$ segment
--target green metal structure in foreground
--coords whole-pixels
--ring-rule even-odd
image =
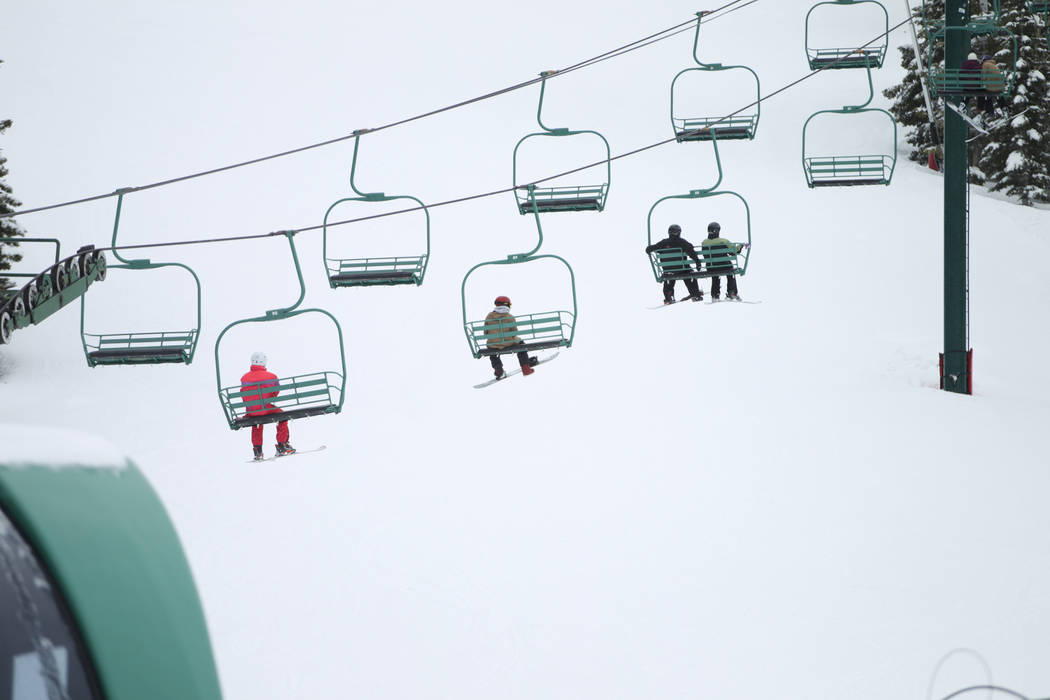
[[[7,291],[0,299],[0,344],[9,343],[14,330],[37,324],[82,296],[93,282],[105,279],[106,261],[103,254],[90,245],[81,247],[75,255],[60,260],[60,241],[52,238],[0,238],[0,242],[35,243],[55,244],[55,262],[40,273],[5,272],[3,276],[29,278],[29,282],[17,289]]]
[[[329,283],[332,288],[381,285],[422,284],[430,257],[430,218],[428,210],[420,199],[407,195],[386,195],[382,193],[367,193],[359,191],[354,180],[357,167],[360,138],[367,130],[354,131],[354,148],[349,187],[360,196],[339,199],[329,207],[324,216],[322,254]],[[419,205],[425,217],[425,251],[418,255],[356,258],[330,258],[328,252],[329,216],[338,205],[345,202],[361,202],[376,203],[410,199]]]
[[[234,321],[221,330],[215,344],[215,371],[220,403],[230,428],[236,430],[246,427],[341,412],[345,395],[346,373],[345,352],[341,326],[332,314],[322,309],[298,309],[305,297],[305,285],[293,238],[294,231],[280,232],[287,237],[300,288],[300,296],[291,307],[267,311],[263,316]],[[223,337],[233,328],[242,324],[280,322],[305,313],[321,314],[331,320],[336,329],[341,367],[341,371],[327,370],[280,377],[276,385],[264,387],[243,387],[240,383],[223,388],[219,352]]]
[[[547,77],[554,75],[554,70],[540,73],[541,87],[537,112],[537,122],[544,131],[531,133],[520,139],[514,148],[512,166],[514,191],[519,213],[523,215],[536,212],[603,211],[611,182],[611,148],[607,140],[599,132],[591,130],[571,130],[567,128],[549,128],[542,123],[542,109]],[[597,183],[593,182],[582,185],[536,187],[535,183],[519,185],[519,166],[518,155],[520,147],[529,140],[548,137],[578,137],[589,134],[595,136],[603,143],[605,171],[603,180]]]
[[[180,268],[188,272],[194,281],[196,292],[196,325],[188,329],[100,334],[85,332],[86,301],[81,296],[81,318],[80,329],[86,360],[90,367],[101,365],[130,365],[171,363],[190,364],[194,357],[201,326],[201,286],[199,278],[191,268],[181,263],[170,262],[158,263],[146,259],[130,260],[123,258],[117,248],[117,240],[123,197],[130,189],[119,190],[111,244],[114,256],[121,264],[110,265],[110,269],[151,270],[169,267]]]
[[[48,458],[51,447],[79,439],[59,430],[37,429],[41,452],[29,459],[0,454],[0,697],[41,698],[76,700],[221,700],[222,695],[203,610],[188,563],[177,534],[161,502],[141,472],[127,460],[101,465],[88,454],[83,463],[65,464],[62,457]],[[0,426],[8,443],[22,427]]]

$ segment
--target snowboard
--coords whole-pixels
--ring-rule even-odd
[[[980,125],[963,110],[949,100],[945,100],[945,105],[957,114],[968,124],[982,135],[986,135],[988,132],[984,127]]]
[[[683,302],[690,301],[691,297],[687,296],[676,300],[670,304],[662,304],[658,306],[652,306],[646,308],[650,310],[654,310],[668,307]]]
[[[307,454],[322,451],[326,449],[325,445],[318,446],[320,447],[309,449],[297,449],[294,453],[283,455],[274,455],[269,457],[265,457],[261,459],[254,459],[248,460],[248,463],[255,463],[273,461],[302,454]]]
[[[1026,108],[1015,114],[1009,115],[1006,116],[984,125],[982,132],[966,140],[968,143],[1001,127],[1008,123],[1010,120],[1027,112],[1029,108]]]
[[[1028,111],[1029,107],[1015,114],[1006,116],[984,125],[979,124],[956,105],[949,101],[945,101],[946,105],[955,112],[968,124],[979,133],[967,139],[967,143],[988,134],[992,131],[1001,127],[1014,118]]]
[[[480,389],[505,380],[510,377],[521,373],[520,365],[518,368],[508,371],[499,379],[494,378],[482,383],[474,385],[474,389]],[[545,363],[556,358],[561,352],[554,352],[553,354],[547,355],[539,358],[537,365]]]

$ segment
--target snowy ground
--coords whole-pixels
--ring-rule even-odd
[[[937,391],[937,353],[942,350],[941,179],[901,158],[892,187],[809,191],[801,169],[801,125],[813,110],[863,102],[867,87],[860,74],[823,75],[767,102],[756,141],[723,147],[724,188],[742,193],[751,206],[753,253],[740,294],[762,304],[648,308],[661,299],[644,254],[647,210],[658,198],[714,183],[710,146],[671,144],[616,162],[605,213],[544,216],[544,251],[564,256],[575,271],[579,309],[575,344],[533,375],[478,391],[470,387],[489,375],[488,362],[471,359],[461,326],[460,283],[471,265],[533,248],[536,226],[514,212],[510,195],[432,210],[433,263],[423,287],[331,291],[324,282],[319,233],[297,236],[310,305],[331,311],[343,325],[349,380],[342,414],[292,423],[292,444],[327,451],[251,465],[248,434],[227,430],[216,394],[213,343],[226,323],[292,303],[299,291],[281,240],[163,249],[133,255],[187,262],[202,276],[205,318],[197,357],[190,367],[86,368],[75,307],[21,332],[0,353],[0,421],[85,429],[121,446],[152,479],[182,535],[205,605],[224,689],[230,700],[340,696],[376,698],[609,698],[760,697],[924,700],[988,678],[975,654],[954,655],[929,687],[938,659],[959,646],[978,650],[1000,683],[1036,698],[1050,696],[1050,530],[1045,347],[1050,214],[975,192],[971,205],[971,341],[975,355],[975,396]],[[235,60],[184,107],[200,119],[155,121],[109,153],[103,136],[66,150],[50,141],[43,107],[21,91],[5,147],[16,195],[31,206],[162,179],[419,113],[580,59],[689,17],[691,7],[649,15],[626,3],[594,24],[575,8],[543,43],[510,16],[479,16],[435,39],[411,27],[412,54],[431,62],[432,76],[395,61],[383,81],[365,74],[347,95],[337,80],[310,104],[294,73],[323,58],[290,56],[277,84],[294,98],[268,112],[263,76]],[[254,233],[314,225],[346,188],[351,143],[127,197],[120,233],[125,244]],[[536,87],[364,139],[357,185],[432,202],[507,186],[514,143],[535,127]],[[545,123],[600,130],[618,154],[668,137],[667,88],[676,70],[690,65],[691,35],[550,82]],[[712,27],[711,51],[758,70],[767,94],[802,74],[802,4],[787,2],[735,13]],[[115,270],[87,296],[89,317],[117,326],[146,309],[150,331],[186,317],[184,279]],[[330,327],[305,321],[239,340],[222,365],[235,382],[253,349],[265,350],[279,375],[337,368]],[[62,237],[64,250],[109,242],[114,200],[24,217],[29,235]],[[487,281],[470,292],[468,318],[481,318],[495,294],[510,294],[519,314],[567,303],[563,278],[546,272]],[[119,133],[121,119],[167,94],[145,81],[137,94],[115,94],[103,115],[84,114],[80,133]],[[740,213],[704,202],[675,216],[696,244],[712,218],[732,240],[742,240]],[[492,65],[481,67],[442,46],[460,46],[480,30]],[[142,41],[135,75],[168,64]],[[883,87],[900,74],[889,66],[877,79]],[[335,40],[322,26],[314,52]],[[429,9],[411,24],[443,21]]]

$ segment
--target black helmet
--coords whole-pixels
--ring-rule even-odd
[[[720,224],[717,222],[712,222],[708,224],[707,229],[709,233],[713,232],[717,233],[720,232]]]
[[[668,229],[668,234],[671,236],[680,236],[682,231],[681,227],[677,224],[672,224]]]

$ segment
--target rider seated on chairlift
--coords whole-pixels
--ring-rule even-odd
[[[645,252],[649,254],[657,250],[671,248],[679,248],[694,261],[698,273],[701,269],[701,262],[692,244],[681,236],[682,230],[678,224],[672,224],[668,229],[668,237],[646,247]],[[677,278],[685,277],[684,282],[690,295],[690,299],[694,301],[702,301],[703,294],[696,279],[690,276],[693,272],[687,268],[667,274],[663,284],[664,305],[675,303],[674,290]]]
[[[250,369],[241,379],[242,392],[253,390],[259,393],[244,395],[243,399],[247,405],[246,416],[255,417],[275,413],[282,413],[281,409],[270,403],[262,403],[279,395],[277,376],[266,369],[267,357],[264,352],[254,352],[250,359],[251,364]],[[277,434],[276,455],[281,456],[294,453],[295,449],[289,443],[288,420],[277,422]],[[251,427],[251,438],[254,460],[263,460],[263,424],[256,424]],[[247,403],[254,400],[258,403]]]
[[[978,96],[977,105],[980,110],[989,116],[994,116],[997,105],[1002,103],[1002,96],[1005,86],[1004,77],[993,57],[987,55],[983,57],[982,69],[983,89],[988,93]]]
[[[979,92],[983,90],[982,83],[982,64],[977,55],[971,52],[961,65],[960,70],[960,84],[965,91],[970,92]]]
[[[514,346],[522,345],[521,339],[515,335],[509,335],[517,332],[516,319],[510,312],[511,304],[509,297],[501,295],[494,300],[494,310],[488,313],[485,319],[486,325],[484,333],[488,336],[487,348],[494,349],[513,351]],[[526,350],[516,352],[523,375],[527,376],[534,372],[534,366],[540,362],[538,358],[529,356]],[[500,379],[506,376],[500,354],[489,355],[496,379]]]
[[[742,250],[744,244],[735,244],[726,239],[720,237],[720,223],[711,221],[708,226],[708,235],[701,245],[708,272],[719,271],[727,277],[727,299],[739,300],[737,283],[733,273],[734,267],[730,258]],[[711,297],[716,300],[720,298],[720,275],[712,275],[711,280]]]

